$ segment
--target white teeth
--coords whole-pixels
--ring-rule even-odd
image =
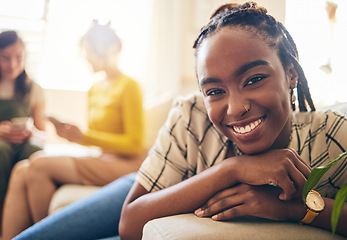
[[[251,131],[257,127],[261,122],[263,120],[259,119],[247,125],[242,127],[234,126],[233,127],[234,131],[238,133],[245,134],[243,133],[247,133]]]

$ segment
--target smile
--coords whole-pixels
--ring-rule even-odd
[[[241,134],[243,134],[251,132],[253,130],[264,120],[261,119],[263,118],[259,119],[244,126],[234,126],[232,127],[235,132]]]

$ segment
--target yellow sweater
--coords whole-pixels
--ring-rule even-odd
[[[100,147],[104,151],[124,155],[134,155],[140,153],[144,148],[144,116],[142,94],[140,87],[136,81],[122,74],[110,83],[103,81],[98,82],[91,87],[88,97],[88,126],[89,130],[85,133],[81,144],[86,145],[92,145]]]

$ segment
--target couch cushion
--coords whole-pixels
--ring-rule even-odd
[[[57,211],[73,202],[83,198],[90,195],[99,189],[101,187],[95,186],[89,186],[73,184],[66,184],[57,189],[54,194],[50,203],[49,209],[48,214],[49,212],[49,215]]]
[[[280,222],[257,218],[247,217],[239,218],[232,221],[218,222],[208,218],[201,218],[197,217],[193,214],[183,214],[174,216],[161,218],[150,221],[144,227],[142,240],[164,240],[168,239],[173,240],[205,240],[216,239],[220,240],[226,239],[230,240],[234,239],[241,240],[247,239],[252,240],[276,239],[277,240],[283,239],[300,240],[304,239],[321,240],[333,239],[337,240],[345,238],[338,235],[334,235],[330,232],[325,230],[305,225],[300,225],[294,222]]]

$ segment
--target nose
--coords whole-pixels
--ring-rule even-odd
[[[246,111],[244,107],[245,105],[248,106],[246,103],[246,102],[242,97],[242,96],[234,94],[235,95],[230,95],[228,99],[226,113],[229,116],[238,117],[243,116]]]

